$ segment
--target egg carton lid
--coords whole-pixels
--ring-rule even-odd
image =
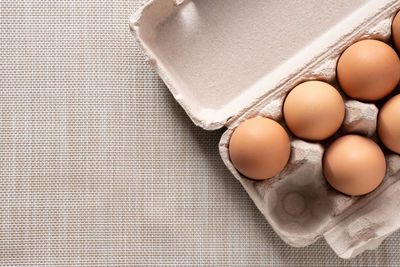
[[[314,64],[321,58],[345,36],[357,30],[357,26],[367,22],[382,11],[392,7],[396,1],[390,0],[328,0],[324,1],[308,0],[285,1],[245,0],[151,0],[134,14],[130,20],[130,27],[148,58],[150,64],[155,68],[174,96],[195,124],[207,130],[213,130],[223,127],[279,88],[301,71],[304,67]]]

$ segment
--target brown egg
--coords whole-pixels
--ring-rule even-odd
[[[390,99],[381,109],[378,118],[378,134],[381,140],[386,147],[396,153],[400,154],[400,93]]]
[[[368,138],[357,135],[347,135],[338,139],[330,145],[325,154],[323,162],[324,174],[329,184],[337,190],[345,194],[357,196],[369,193],[378,187],[381,183],[385,175],[386,169],[386,162],[383,152],[377,144]]]
[[[284,128],[278,123],[273,120],[267,118],[257,117],[245,121],[238,126],[232,134],[229,145],[229,152],[231,160],[234,166],[239,172],[248,177],[253,179],[260,180],[271,178],[280,172],[287,164],[290,154],[290,140]]]
[[[392,25],[392,39],[395,46],[398,52],[399,50],[400,52],[400,14],[399,16],[400,12],[399,14],[398,12],[394,19]]]
[[[395,89],[400,80],[400,61],[398,56],[394,50],[390,46],[383,42],[376,40],[364,40],[356,43],[347,48],[341,56],[338,62],[337,69],[337,77],[340,85],[344,92],[352,98],[364,101],[376,101],[386,96]]]
[[[345,108],[343,100],[340,94],[334,87],[327,83],[320,81],[309,81],[300,84],[297,86],[290,92],[285,101],[283,110],[285,122],[290,130],[297,136],[304,139],[315,141],[323,140],[333,135],[340,127],[343,121],[345,113]]]

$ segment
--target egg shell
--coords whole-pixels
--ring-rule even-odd
[[[395,89],[400,80],[400,60],[394,49],[384,42],[377,40],[360,40],[346,49],[339,59],[337,67],[337,76],[341,89],[350,97],[358,100],[367,101],[376,101],[382,99]]]
[[[385,146],[392,151],[396,153],[400,154],[400,93],[386,102],[380,111],[378,119],[378,133],[380,138]]]
[[[285,167],[289,159],[290,153],[290,140],[284,128],[278,123],[270,119],[261,117],[257,117],[242,122],[234,131],[230,139],[229,146],[230,158],[236,169],[249,178],[259,180],[267,179],[275,176]]]
[[[394,19],[392,25],[392,39],[395,46],[398,52],[400,51],[400,16],[398,12]]]
[[[346,135],[334,141],[328,148],[324,156],[323,169],[324,167],[324,174],[329,184],[339,191],[346,194],[355,196],[369,193],[376,189],[381,183],[386,173],[386,163],[384,154],[378,145],[368,138],[357,135]]]
[[[285,122],[291,132],[295,134],[296,136],[307,140],[318,141],[326,139],[334,134],[340,127],[344,119],[345,112],[345,108],[343,100],[339,92],[330,84],[320,81],[308,81],[298,85],[290,91],[284,103],[283,111]]]

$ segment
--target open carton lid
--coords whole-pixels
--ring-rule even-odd
[[[130,26],[140,44],[149,58],[150,64],[155,68],[174,96],[195,124],[207,130],[212,130],[220,128],[249,109],[261,99],[266,97],[307,66],[329,52],[329,47],[333,47],[343,36],[350,34],[360,22],[358,18],[364,19],[381,8],[385,8],[394,1],[388,0],[328,0],[324,1],[308,0],[295,1],[243,0],[151,0],[134,14],[130,21]]]

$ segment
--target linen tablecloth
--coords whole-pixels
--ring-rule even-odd
[[[400,266],[400,233],[396,233],[386,240],[378,250],[365,253],[353,260],[345,261],[338,258],[322,239],[307,248],[292,248],[280,240],[251,201],[241,186],[225,168],[218,154],[218,142],[223,130],[208,132],[194,126],[155,73],[151,70],[131,36],[128,25],[128,17],[145,1],[103,0],[90,1],[68,0],[1,0],[0,169],[0,266],[116,266],[181,264],[186,265],[292,265],[296,266],[379,265]]]

